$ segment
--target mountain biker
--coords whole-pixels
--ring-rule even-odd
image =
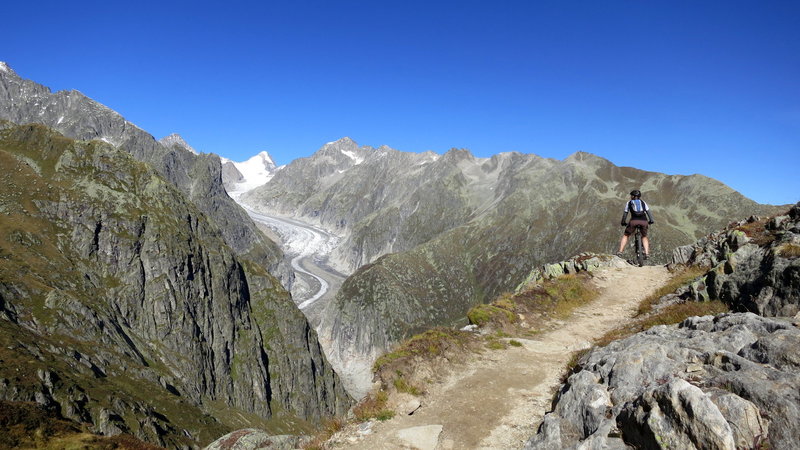
[[[654,223],[651,213],[648,206],[644,200],[641,200],[641,193],[638,189],[630,192],[630,199],[626,204],[622,218],[621,225],[626,227],[623,235],[621,239],[617,256],[621,256],[627,244],[629,237],[635,230],[637,226],[641,226],[642,241],[645,253],[644,257],[646,260],[649,256],[649,246],[648,231],[649,225]],[[626,223],[629,212],[631,215],[631,221]]]

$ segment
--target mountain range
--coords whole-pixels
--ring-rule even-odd
[[[466,149],[453,149],[444,154],[403,152],[386,147],[374,148],[359,145],[347,137],[325,145],[310,157],[296,159],[276,173],[266,184],[242,195],[239,201],[263,213],[292,216],[326,229],[342,237],[328,262],[343,273],[350,274],[333,301],[327,305],[318,330],[332,360],[363,374],[361,386],[369,386],[368,371],[362,370],[400,340],[433,326],[464,323],[467,309],[516,288],[534,267],[584,252],[615,253],[622,231],[620,220],[629,191],[640,188],[656,219],[651,235],[651,263],[667,263],[675,247],[688,244],[742,216],[774,213],[782,208],[757,204],[717,181],[701,175],[682,176],[648,172],[628,167],[619,167],[595,155],[578,152],[561,161],[520,153],[502,153],[489,158],[477,158]]]

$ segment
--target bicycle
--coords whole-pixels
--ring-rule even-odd
[[[643,267],[645,259],[645,254],[641,237],[641,225],[637,225],[635,228],[634,240],[635,254],[636,262],[639,267]]]

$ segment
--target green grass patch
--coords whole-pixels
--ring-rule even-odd
[[[536,314],[555,317],[561,319],[568,317],[575,309],[586,304],[596,298],[599,293],[590,281],[591,275],[586,273],[559,276],[516,294],[503,294],[491,303],[478,305],[472,308],[467,314],[470,323],[483,327],[490,325],[501,330],[514,329],[519,316],[527,316]],[[515,330],[518,334],[521,330]]]
[[[491,323],[513,323],[516,318],[514,312],[499,306],[492,304],[480,304],[470,309],[467,314],[470,323],[481,327]]]
[[[486,348],[490,349],[491,350],[502,350],[507,348],[508,346],[505,341],[498,339],[491,338],[487,340],[486,344]]]
[[[393,380],[393,384],[397,392],[406,393],[416,396],[422,395],[422,391],[417,387],[411,384],[403,376],[400,372],[397,377]]]
[[[417,358],[428,359],[441,355],[446,349],[464,349],[474,337],[471,333],[442,327],[438,327],[412,337],[401,344],[397,349],[378,358],[373,367],[374,372],[379,372],[390,366],[396,371],[406,372],[403,367],[407,365],[410,359]]]
[[[508,341],[508,344],[514,347],[523,347],[523,345],[521,342],[512,339]]]

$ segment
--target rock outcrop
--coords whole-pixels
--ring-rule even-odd
[[[578,372],[571,375],[558,394],[553,411],[546,415],[538,434],[527,442],[525,449],[578,448],[650,448],[717,449],[760,448],[762,444],[777,449],[794,449],[800,434],[800,361],[796,355],[800,344],[800,330],[788,320],[765,318],[749,313],[732,313],[719,316],[693,317],[676,326],[660,326],[592,351],[581,359]]]
[[[673,263],[703,266],[711,268],[707,274],[675,296],[682,300],[706,300],[710,298],[724,301],[737,311],[749,311],[766,316],[793,316],[800,311],[800,202],[783,215],[762,219],[755,217],[733,224],[721,232],[712,234],[693,244],[677,248],[674,252]]]
[[[244,450],[263,449],[267,448],[273,450],[294,450],[302,447],[310,439],[291,435],[271,435],[261,430],[255,429],[242,429],[230,433],[220,438],[207,446],[204,450]]]
[[[325,359],[315,333],[279,282],[254,259],[231,250],[218,226],[159,173],[111,145],[98,141],[73,141],[39,124],[0,129],[0,182],[4,187],[0,200],[0,400],[35,401],[76,422],[92,424],[93,431],[110,435],[125,432],[159,445],[173,447],[207,443],[230,430],[249,425],[284,430],[345,412],[351,402]]]

